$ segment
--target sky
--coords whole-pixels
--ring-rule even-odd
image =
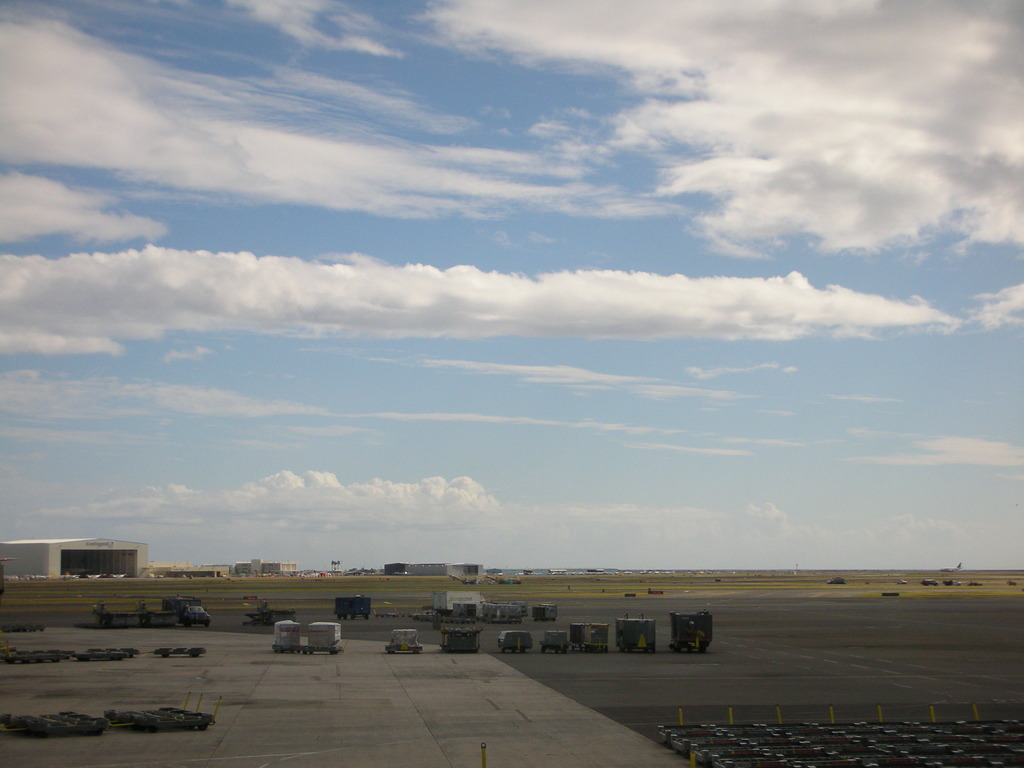
[[[302,569],[380,567],[386,562],[474,562],[507,568],[842,569],[1023,569],[1024,428],[1024,4],[975,0],[616,0],[89,0],[5,0],[0,9],[0,539],[98,537],[147,542],[154,561],[296,560]]]

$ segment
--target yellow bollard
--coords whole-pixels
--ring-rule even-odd
[[[481,743],[481,768],[486,768],[487,763],[486,760],[486,743]]]
[[[778,705],[775,706],[777,721],[777,723],[781,725],[783,723],[781,709],[782,708]]]
[[[876,705],[878,720],[879,724],[883,722],[883,717],[882,708],[880,704]]]
[[[977,705],[972,703],[972,710],[974,718],[975,721],[979,721],[980,719]]]
[[[734,724],[733,709],[734,708],[730,707],[728,709],[728,721],[730,726]]]
[[[835,725],[835,720],[834,709],[832,705],[829,705],[828,709],[829,715],[830,724]]]
[[[689,754],[690,764],[690,768],[696,768],[696,753],[691,750]]]
[[[935,709],[934,705],[930,705],[929,708],[931,722],[934,723],[936,722],[936,718]]]
[[[680,707],[678,710],[678,722],[680,726],[684,725],[683,711]]]

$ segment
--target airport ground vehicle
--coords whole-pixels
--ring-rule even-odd
[[[548,650],[558,653],[566,653],[570,647],[569,636],[568,632],[561,630],[546,630],[540,644],[540,649],[542,654]]]
[[[606,653],[608,649],[609,624],[605,623],[584,622],[582,623],[571,623],[569,635],[571,647],[575,650],[590,652]]]
[[[532,617],[533,621],[555,621],[557,618],[557,606],[553,604],[539,604],[532,606]]]
[[[173,597],[165,597],[162,601],[162,611],[174,611],[177,622],[187,627],[197,624],[201,624],[208,627],[212,621],[208,612],[202,607],[202,602],[198,597],[178,595]]]
[[[451,627],[443,626],[441,630],[441,650],[450,653],[477,653],[480,648],[480,637],[481,629],[474,627]]]
[[[696,651],[701,652],[706,652],[713,638],[713,630],[712,615],[706,610],[695,613],[670,612],[671,632],[671,638],[669,646],[673,651],[680,652],[684,650],[688,652]]]
[[[250,619],[245,624],[260,626],[273,626],[277,621],[288,620],[294,620],[297,611],[290,609],[271,609],[267,600],[260,600],[256,611],[244,614]]]
[[[533,647],[533,639],[530,632],[521,630],[506,630],[499,633],[497,640],[498,647],[502,653],[509,652],[518,652],[523,653],[527,650]]]
[[[416,654],[422,652],[422,646],[418,641],[418,631],[415,629],[393,629],[391,639],[385,646],[385,651],[390,654],[401,652],[406,652]]]
[[[615,634],[616,646],[620,652],[638,650],[652,653],[656,651],[656,623],[655,619],[637,618],[616,618]]]
[[[334,613],[338,619],[345,619],[361,617],[368,620],[371,614],[371,597],[360,595],[353,596],[345,596],[335,597],[335,602]]]

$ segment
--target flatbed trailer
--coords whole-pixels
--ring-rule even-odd
[[[109,721],[103,717],[96,717],[68,711],[38,716],[28,715],[13,715],[7,714],[0,716],[0,722],[6,730],[21,731],[33,736],[46,737],[53,735],[66,735],[77,734],[100,735],[110,727]]]
[[[215,722],[213,715],[196,711],[190,711],[174,707],[163,707],[154,710],[134,711],[107,710],[103,713],[112,726],[129,726],[134,730],[153,732],[164,730],[175,730],[190,729],[203,731]]]
[[[57,662],[69,658],[74,655],[74,651],[54,650],[43,650],[21,651],[11,648],[4,655],[4,661],[11,664],[18,663],[32,663]]]
[[[206,649],[202,647],[183,647],[173,648],[165,647],[155,649],[153,654],[166,658],[171,656],[188,657],[198,657],[206,654]]]
[[[261,600],[256,611],[244,614],[249,619],[242,624],[256,626],[272,626],[279,621],[290,620],[294,620],[297,612],[293,609],[271,609],[267,600]]]

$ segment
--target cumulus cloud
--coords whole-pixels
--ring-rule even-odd
[[[74,255],[63,258],[0,256],[5,282],[0,288],[0,352],[119,352],[119,339],[155,339],[170,331],[240,330],[254,333],[476,339],[501,336],[635,339],[692,338],[788,340],[821,333],[835,336],[866,335],[886,329],[955,328],[959,322],[916,297],[902,301],[831,285],[819,290],[797,272],[770,278],[702,277],[602,270],[547,273],[536,277],[483,271],[469,265],[441,269],[419,263],[396,267],[353,255],[348,263],[313,263],[294,258],[177,250],[148,246],[142,250]]]
[[[116,202],[110,195],[88,191],[74,190],[58,182],[41,177],[12,172],[0,176],[0,242],[15,242],[52,234],[70,234],[78,240],[108,242],[129,240],[139,238],[154,240],[165,234],[166,228],[159,222],[140,216],[106,210]]]
[[[751,256],[751,241],[771,246],[777,238],[798,234],[813,235],[824,250],[865,249],[909,244],[946,229],[969,241],[1024,242],[1024,101],[1005,97],[1020,90],[1024,21],[1010,5],[987,3],[859,2],[687,3],[665,0],[623,5],[615,0],[550,3],[545,0],[446,0],[431,5],[430,16],[448,43],[511,54],[532,66],[555,61],[594,72],[618,71],[638,101],[613,116],[617,147],[646,153],[662,170],[657,193],[666,198],[708,197],[718,203],[698,220],[706,235],[728,253]]]

